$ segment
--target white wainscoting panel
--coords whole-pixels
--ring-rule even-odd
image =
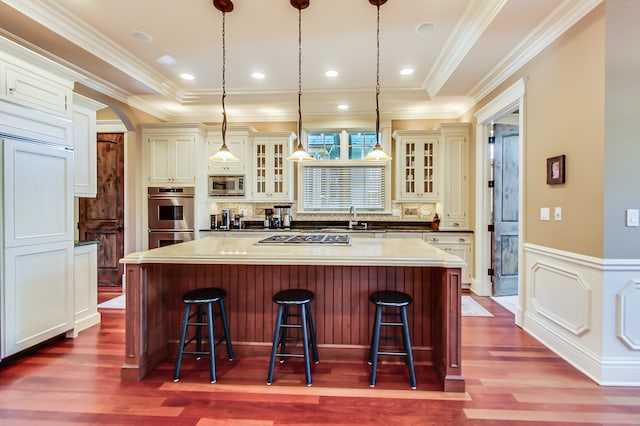
[[[591,319],[591,290],[585,282],[578,274],[565,271],[543,261],[538,261],[532,267],[530,273],[531,279],[531,302],[535,311],[564,328],[575,335],[581,335],[590,329]]]
[[[640,259],[601,259],[525,243],[523,253],[524,274],[521,286],[521,298],[523,313],[523,328],[579,370],[601,385],[640,386],[640,309]]]
[[[625,285],[617,295],[617,335],[631,350],[640,350],[640,280],[631,280]]]

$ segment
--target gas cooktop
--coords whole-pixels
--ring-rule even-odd
[[[333,234],[296,234],[294,235],[274,235],[263,239],[257,242],[259,243],[268,244],[332,244],[351,245],[351,238],[349,235]]]

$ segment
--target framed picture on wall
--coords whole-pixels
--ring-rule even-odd
[[[553,157],[547,159],[547,184],[552,185],[565,183],[565,155],[562,155]]]

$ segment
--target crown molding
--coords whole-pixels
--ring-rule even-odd
[[[175,100],[179,95],[179,90],[158,72],[152,68],[147,66],[118,45],[79,19],[61,6],[53,3],[33,0],[2,0],[3,2],[30,18],[95,56],[117,68],[124,73],[139,81],[157,93]]]
[[[466,9],[436,60],[431,70],[423,83],[423,87],[430,97],[435,97],[442,87],[450,77],[504,6],[509,0],[473,0]]]
[[[567,0],[562,3],[539,25],[501,61],[469,92],[468,96],[474,99],[474,104],[478,103],[512,75],[537,55],[587,14],[600,4],[604,0]]]

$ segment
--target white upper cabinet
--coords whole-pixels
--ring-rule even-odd
[[[31,65],[16,58],[0,55],[0,59],[3,63],[2,70],[2,89],[0,96],[4,100],[54,114],[70,118],[72,110],[72,91],[73,85],[57,76],[36,68]]]
[[[397,198],[401,201],[435,201],[439,198],[438,151],[440,131],[394,131],[393,136],[396,141],[397,187]]]
[[[464,123],[441,124],[443,150],[444,154],[443,181],[442,217],[440,226],[455,228],[468,228],[468,173],[469,123]]]
[[[195,185],[197,172],[196,167],[196,154],[197,144],[201,134],[199,126],[193,125],[180,127],[161,125],[144,125],[143,130],[143,157],[146,161],[145,168],[148,185]]]
[[[97,193],[97,169],[96,144],[97,140],[96,133],[96,111],[105,107],[104,105],[74,93],[73,120],[74,173],[74,195],[77,197],[91,197],[95,198]]]
[[[208,132],[207,137],[206,151],[207,161],[207,170],[209,175],[221,175],[244,174],[248,171],[246,162],[249,136],[250,130],[239,129],[229,129],[226,134],[226,143],[228,150],[240,161],[234,162],[216,162],[209,159],[209,157],[215,154],[220,148],[222,144],[222,136],[219,130],[212,130]]]
[[[252,201],[277,201],[290,202],[292,195],[292,179],[291,181],[292,162],[285,159],[291,151],[291,132],[274,133],[262,134],[254,139],[252,143],[252,154],[254,174],[252,188]]]
[[[73,146],[72,111],[73,98],[72,100],[73,81],[62,77],[5,52],[0,49],[0,132],[34,140],[40,140],[69,147]]]

